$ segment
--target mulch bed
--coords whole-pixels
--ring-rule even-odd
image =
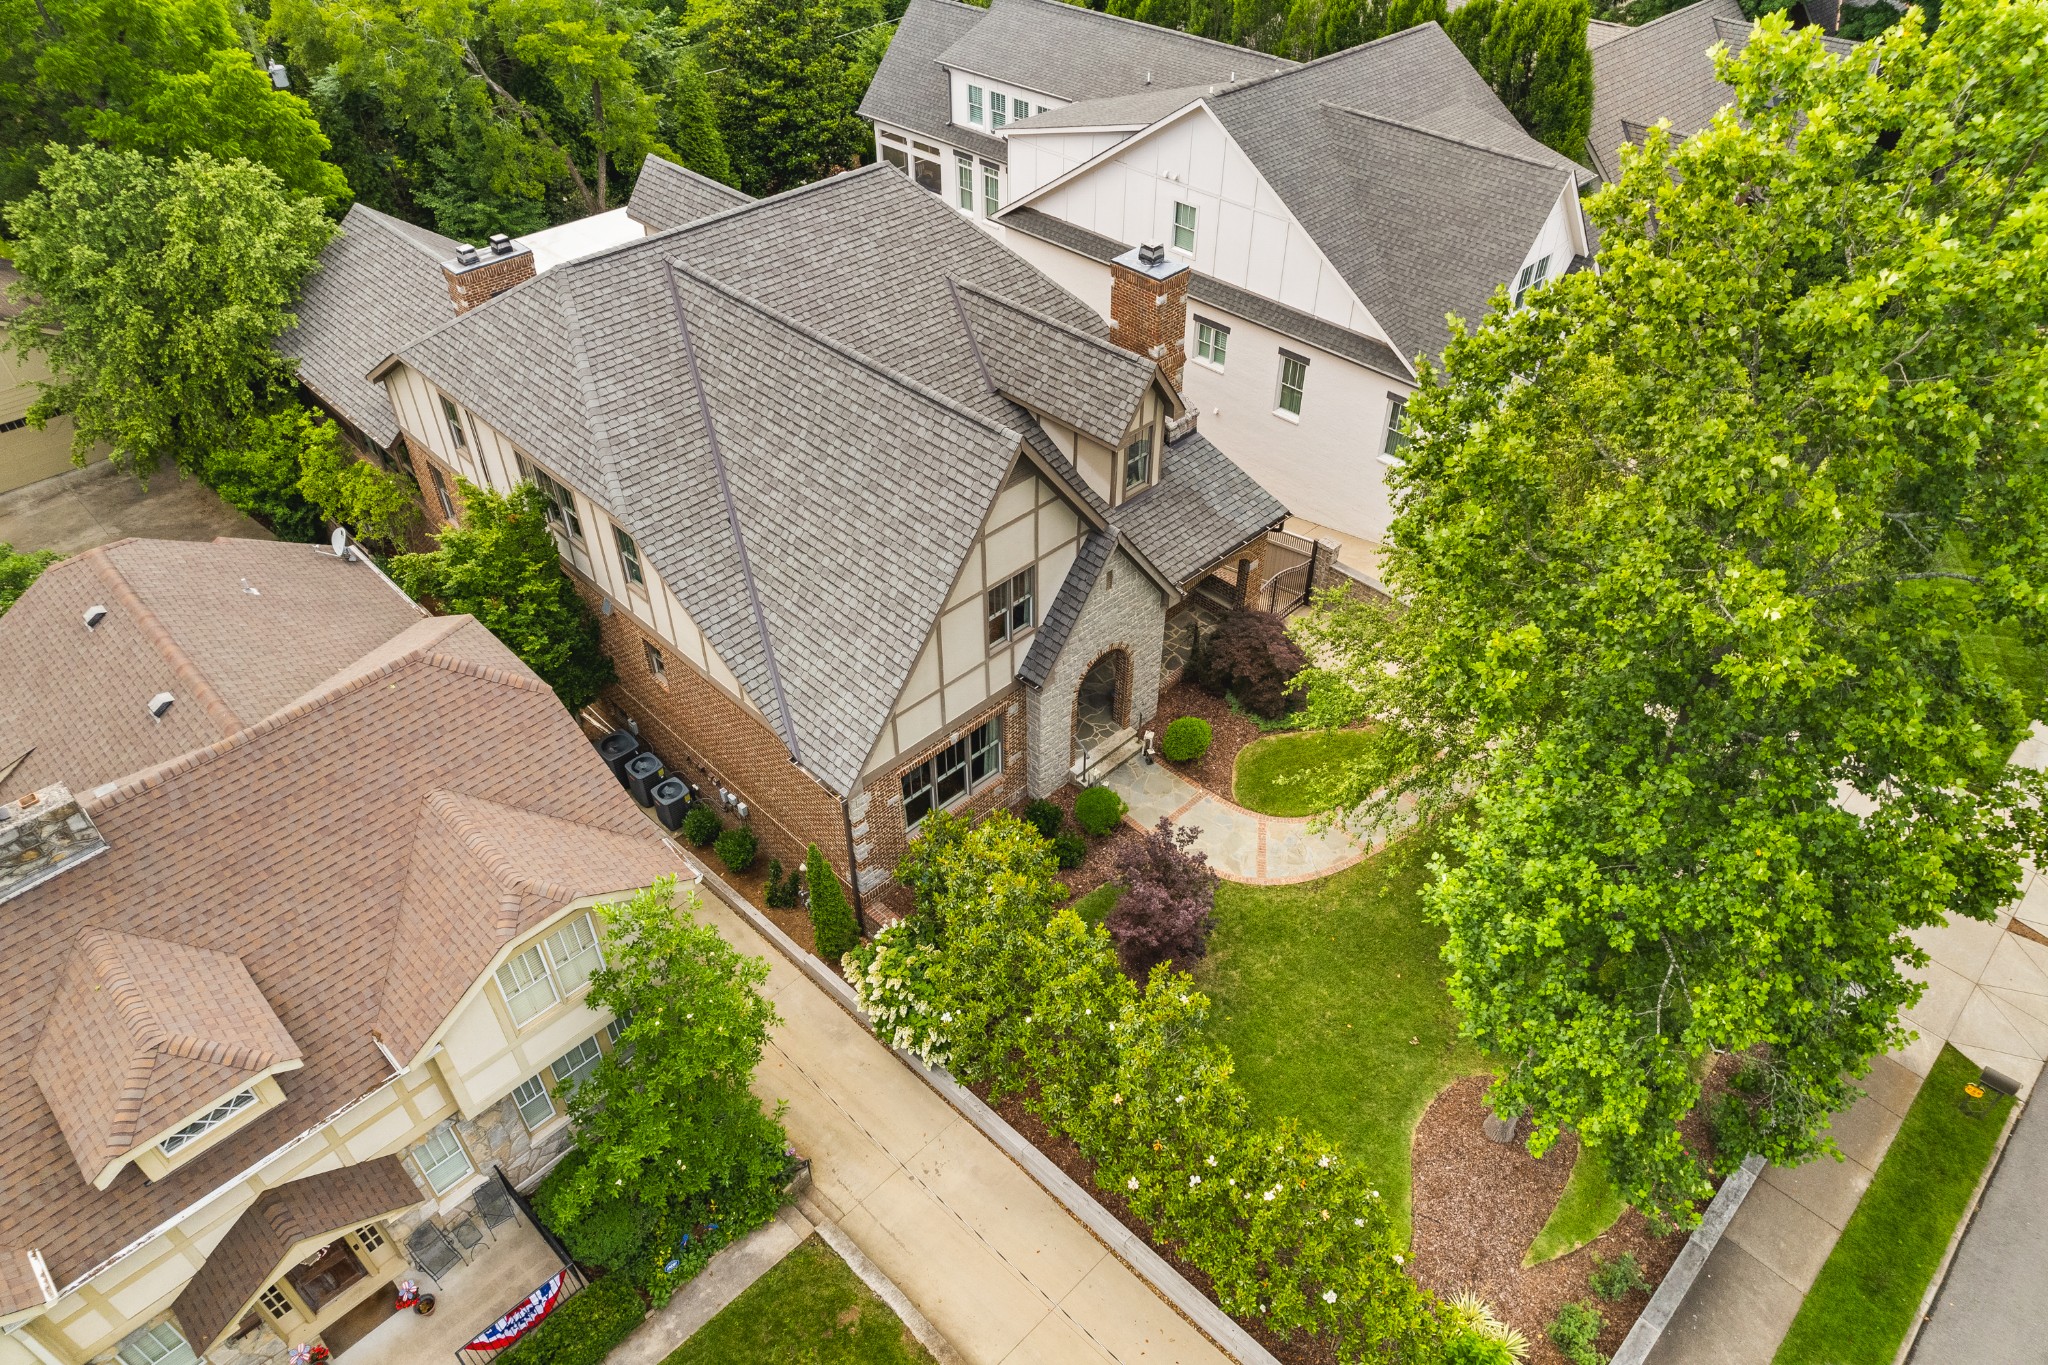
[[[1182,716],[1198,716],[1211,724],[1213,736],[1211,746],[1200,759],[1188,763],[1169,765],[1174,771],[1224,799],[1234,802],[1234,775],[1238,752],[1263,735],[1253,720],[1232,712],[1226,702],[1183,680],[1163,691],[1152,727],[1162,735],[1167,723]]]
[[[709,849],[693,850],[723,880],[796,942],[807,953],[817,957],[813,932],[808,912],[803,909],[781,909],[768,907],[766,900],[768,859],[759,857],[745,873],[733,873],[723,867]],[[830,964],[836,972],[837,964]]]
[[[1540,1162],[1530,1157],[1522,1141],[1530,1130],[1526,1120],[1518,1126],[1516,1143],[1498,1144],[1485,1137],[1481,1125],[1486,1113],[1482,1098],[1491,1078],[1474,1075],[1450,1085],[1432,1102],[1418,1125],[1413,1143],[1414,1275],[1443,1298],[1467,1290],[1485,1299],[1499,1318],[1522,1331],[1531,1342],[1530,1365],[1570,1365],[1544,1331],[1565,1304],[1581,1300],[1593,1303],[1607,1319],[1598,1347],[1606,1355],[1616,1350],[1649,1300],[1649,1291],[1634,1292],[1613,1304],[1596,1299],[1587,1283],[1596,1251],[1604,1260],[1631,1251],[1652,1287],[1660,1282],[1688,1240],[1686,1231],[1657,1236],[1643,1216],[1631,1208],[1591,1245],[1532,1268],[1523,1268],[1521,1258],[1548,1219],[1568,1179],[1579,1145],[1570,1134],[1561,1137]],[[1703,1116],[1723,1087],[1718,1073],[1708,1081],[1706,1096],[1682,1127],[1689,1147],[1707,1153],[1711,1146]]]

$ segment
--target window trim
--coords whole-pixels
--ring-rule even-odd
[[[260,1105],[260,1098],[253,1083],[220,1101],[202,1114],[161,1139],[156,1145],[158,1153],[168,1159],[234,1120],[239,1115]]]
[[[972,158],[955,155],[957,199],[961,209],[972,214],[975,210],[976,195],[975,184],[975,165]]]
[[[553,1079],[556,1093],[561,1093],[562,1087],[579,1085],[593,1071],[602,1059],[604,1051],[598,1041],[599,1035],[594,1034],[580,1041],[548,1064],[548,1074]],[[563,1064],[586,1049],[590,1049],[589,1057],[572,1063],[565,1070]]]
[[[914,830],[931,812],[953,810],[1002,775],[1002,715],[999,711],[970,732],[940,746],[919,763],[904,770],[899,778],[907,833]],[[973,775],[977,758],[992,750],[997,757],[993,769],[978,779]],[[957,772],[963,785],[957,792],[940,797],[941,784],[952,779]],[[927,793],[927,804],[914,818],[910,812],[920,793]],[[955,761],[941,773],[937,765],[949,759]],[[923,773],[927,779],[913,787],[913,779]],[[992,729],[992,737],[983,738]]]
[[[984,123],[984,93],[982,87],[969,82],[966,87],[967,101],[967,115],[969,123],[978,125]]]
[[[1000,168],[993,163],[982,160],[981,164],[984,216],[994,218],[1000,210]]]
[[[183,1365],[200,1359],[181,1329],[169,1319],[130,1332],[115,1348],[116,1359],[123,1365]],[[162,1353],[149,1359],[131,1351],[131,1347],[146,1337]],[[176,1341],[176,1346],[166,1347],[159,1334],[167,1331]],[[186,1354],[182,1358],[177,1354],[180,1349]]]
[[[1173,248],[1192,256],[1196,247],[1198,224],[1198,207],[1184,201],[1175,201],[1171,237]],[[1186,212],[1186,222],[1182,221],[1182,210]],[[1182,241],[1183,234],[1187,240]]]
[[[1007,93],[991,89],[988,93],[988,111],[989,121],[988,125],[991,130],[1004,127],[1008,120],[1008,98]]]
[[[987,645],[990,649],[1011,643],[1034,630],[1036,626],[1035,564],[1007,578],[984,594],[985,619],[988,626]],[[999,594],[1003,597],[1000,606],[996,600]]]
[[[552,528],[580,547],[586,543],[580,515],[577,511],[574,492],[537,463],[522,454],[517,459],[522,475],[540,491],[549,508],[548,521]]]
[[[1274,410],[1276,414],[1298,421],[1301,415],[1305,394],[1306,376],[1309,364],[1308,358],[1282,348],[1279,352],[1280,362],[1277,390]],[[1297,384],[1290,386],[1287,380],[1289,364],[1297,366],[1299,373]],[[1293,407],[1288,405],[1288,395],[1291,387],[1294,397]]]
[[[530,1134],[536,1132],[559,1116],[553,1098],[542,1076],[538,1073],[517,1084],[509,1094],[515,1109]],[[528,1101],[520,1099],[520,1092],[530,1086],[537,1091],[537,1098],[545,1113],[537,1119],[528,1113]]]
[[[615,546],[620,556],[625,578],[629,587],[637,587],[644,591],[647,587],[644,569],[641,562],[637,542],[620,527],[613,523],[612,528]]]
[[[1152,435],[1149,429],[1126,444],[1122,453],[1123,497],[1127,498],[1135,492],[1149,488],[1154,481]],[[1132,476],[1133,462],[1142,460],[1143,478],[1134,480]]]
[[[1512,308],[1518,309],[1523,306],[1528,294],[1548,282],[1548,271],[1552,256],[1547,254],[1522,267],[1513,295]]]
[[[1387,396],[1386,417],[1382,451],[1378,459],[1384,464],[1398,466],[1404,463],[1400,452],[1412,444],[1412,438],[1400,431],[1399,424],[1405,413],[1407,399],[1405,395],[1389,392]]]
[[[1231,329],[1197,314],[1194,319],[1196,326],[1195,359],[1221,372],[1225,370],[1228,345]],[[1205,342],[1210,346],[1211,354],[1202,353]]]
[[[642,637],[643,660],[652,679],[665,688],[669,686],[664,652],[654,642]]]
[[[563,984],[565,963],[556,961],[556,941],[581,924],[589,935],[591,943],[568,959],[572,963],[586,951],[594,954],[597,963],[592,972],[605,966],[602,937],[589,909],[563,916],[541,935],[529,941],[503,961],[492,975],[515,1030],[522,1030],[560,1003],[569,1000],[588,985],[590,972],[565,989]],[[516,965],[531,957],[539,963],[539,973],[524,984],[508,991],[506,979]],[[550,998],[521,1019],[517,1002],[534,991],[544,982]]]
[[[444,520],[455,523],[458,519],[450,493],[440,469],[430,464],[429,470],[433,486],[443,512]]]
[[[470,447],[460,407],[445,394],[438,394],[445,422],[456,450],[466,450]]]
[[[437,1198],[444,1196],[467,1176],[475,1173],[475,1163],[450,1121],[438,1126],[413,1145],[409,1153],[423,1180]],[[446,1185],[436,1185],[433,1171],[442,1169],[446,1163],[445,1157],[430,1168],[420,1154],[425,1147],[444,1137],[451,1146],[455,1154],[461,1157],[464,1169],[448,1181]]]

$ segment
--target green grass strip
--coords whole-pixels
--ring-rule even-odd
[[[872,1294],[847,1265],[815,1235],[801,1244],[667,1357],[664,1365],[853,1365],[933,1365],[933,1359],[885,1304]]]
[[[1258,740],[1239,751],[1234,774],[1234,798],[1242,807],[1271,816],[1302,817],[1316,814],[1335,805],[1345,768],[1374,758],[1379,739],[1371,729],[1291,733]]]
[[[1101,925],[1126,890],[1120,883],[1106,883],[1072,902],[1070,908],[1089,925]]]
[[[1618,1220],[1625,1206],[1608,1173],[1606,1164],[1592,1148],[1581,1145],[1568,1181],[1553,1212],[1524,1257],[1523,1266],[1531,1267],[1572,1252],[1596,1239]]]
[[[1887,1365],[1895,1356],[1968,1203],[1993,1154],[2013,1100],[1994,1091],[1973,1099],[1964,1090],[1978,1079],[1980,1068],[1946,1045],[1774,1357],[1774,1365]]]

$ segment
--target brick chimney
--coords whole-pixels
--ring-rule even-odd
[[[537,274],[533,254],[528,247],[512,241],[502,233],[490,237],[487,247],[481,250],[467,244],[459,245],[455,258],[442,266],[449,295],[458,313],[463,313]]]
[[[1175,390],[1179,388],[1186,360],[1187,292],[1191,271],[1185,263],[1169,260],[1162,245],[1146,243],[1111,260],[1111,341],[1156,361]]]

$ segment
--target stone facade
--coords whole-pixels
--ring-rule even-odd
[[[1081,682],[1092,665],[1111,650],[1125,650],[1130,660],[1127,724],[1139,729],[1156,713],[1161,679],[1162,645],[1165,629],[1165,596],[1159,587],[1120,549],[1113,557],[1084,604],[1042,689],[1026,689],[1026,726],[1029,738],[1028,791],[1034,797],[1048,795],[1070,780],[1076,699]]]

